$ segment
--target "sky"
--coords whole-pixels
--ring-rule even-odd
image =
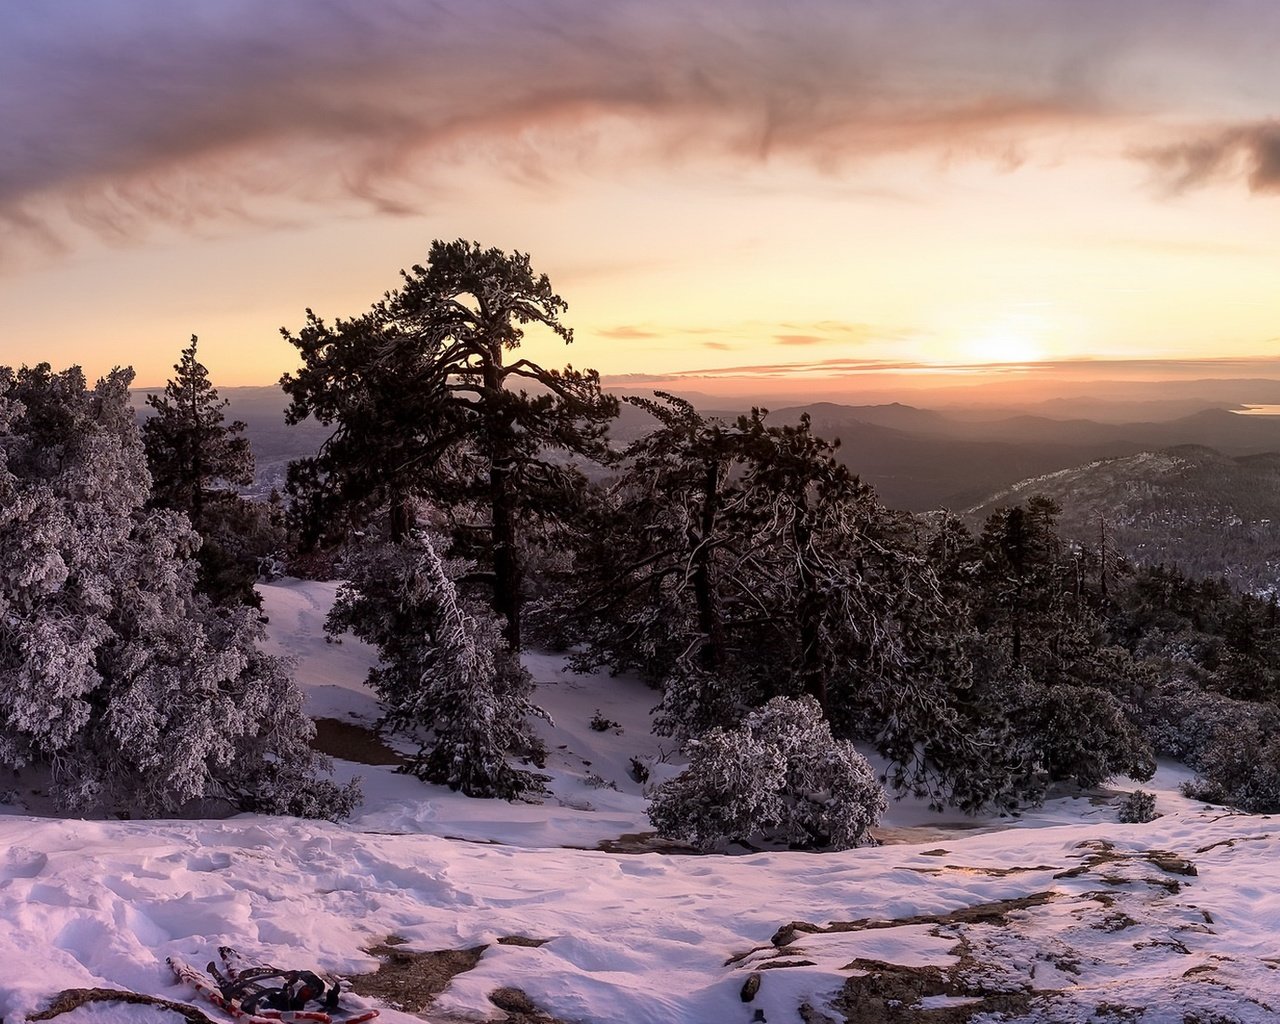
[[[268,384],[298,363],[280,328],[299,329],[308,306],[327,318],[361,313],[442,237],[527,252],[568,303],[575,344],[530,336],[527,355],[549,365],[595,366],[614,384],[787,382],[797,390],[877,376],[903,383],[1021,374],[1280,375],[1280,93],[1280,5],[1266,0],[723,0],[272,0],[49,0],[0,6],[0,362],[82,364],[90,374],[131,363],[143,384],[161,383],[192,333],[217,383]]]

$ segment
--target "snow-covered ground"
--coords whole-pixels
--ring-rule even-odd
[[[528,658],[554,726],[545,726],[550,796],[540,805],[470,800],[379,767],[338,762],[338,776],[364,775],[367,801],[358,818],[340,825],[245,816],[219,821],[110,822],[34,817],[14,805],[0,819],[0,1020],[15,1024],[63,988],[118,987],[177,1000],[192,998],[164,966],[168,954],[203,965],[225,943],[286,965],[355,973],[378,968],[368,949],[395,934],[422,951],[488,945],[476,968],[456,976],[426,1019],[502,1018],[487,996],[505,985],[522,989],[543,1009],[567,1021],[671,1024],[766,1021],[834,1020],[931,1019],[925,1011],[1005,1012],[1022,1020],[1265,1021],[1280,1019],[1280,832],[1274,820],[1199,806],[1175,794],[1183,771],[1166,765],[1150,785],[1165,816],[1148,825],[1120,825],[1105,795],[1061,796],[1022,818],[977,820],[931,812],[916,804],[891,804],[880,847],[837,854],[766,853],[704,857],[604,852],[597,845],[648,830],[643,787],[630,776],[632,757],[650,766],[655,780],[678,771],[667,742],[647,732],[653,693],[635,680],[565,675],[556,656]],[[264,588],[273,644],[296,659],[312,716],[371,723],[378,708],[360,684],[372,653],[352,638],[326,644],[321,626],[334,586],[286,581]],[[55,1018],[72,1023],[178,1020],[161,1010],[100,1004]],[[509,935],[548,941],[537,947],[497,943]],[[596,710],[618,726],[596,732],[589,723]],[[423,1019],[384,1008],[389,1024]],[[744,1003],[743,985],[758,973],[759,991]],[[39,799],[20,791],[15,799],[32,808]]]

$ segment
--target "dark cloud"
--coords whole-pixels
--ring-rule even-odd
[[[877,154],[927,146],[1017,166],[1024,140],[1049,125],[1066,126],[1126,109],[1178,91],[1185,63],[1150,59],[1193,42],[1211,59],[1244,65],[1271,60],[1263,41],[1280,34],[1280,8],[1237,0],[1214,4],[1212,19],[1191,0],[1073,0],[994,0],[970,5],[921,0],[745,0],[727,9],[672,0],[433,0],[183,0],[47,0],[0,7],[0,215],[15,232],[56,240],[55,221],[78,221],[109,237],[129,237],[157,219],[186,225],[216,218],[262,216],[254,197],[271,196],[315,204],[351,198],[392,216],[417,211],[457,169],[480,159],[530,187],[545,187],[563,173],[705,158],[766,161],[786,156],[832,172]],[[1273,181],[1277,156],[1273,138],[1252,142],[1257,186]],[[1189,178],[1217,160],[1213,151],[1182,156]],[[1128,74],[1129,55],[1140,47],[1139,74]]]
[[[1269,120],[1220,129],[1185,142],[1141,150],[1137,154],[1154,168],[1161,183],[1172,192],[1180,192],[1226,178],[1243,178],[1253,193],[1280,193],[1280,121]]]

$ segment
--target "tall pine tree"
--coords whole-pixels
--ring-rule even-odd
[[[526,548],[562,520],[584,490],[585,478],[567,461],[571,456],[606,457],[604,432],[617,411],[617,401],[601,392],[596,371],[549,370],[526,358],[509,359],[533,325],[568,343],[574,335],[560,319],[567,306],[544,275],[534,274],[528,256],[460,241],[432,243],[428,264],[402,273],[403,285],[359,317],[327,323],[308,309],[306,325],[295,335],[283,333],[300,351],[304,366],[281,381],[292,400],[288,415],[293,423],[311,415],[336,429],[317,456],[291,466],[290,487],[311,538],[337,521],[360,522],[376,511],[386,513],[390,538],[398,542],[412,533],[416,500],[427,499],[449,519],[455,552],[480,563],[472,580],[487,583],[492,606],[504,620],[504,634],[512,651],[520,650]]]
[[[142,435],[152,482],[152,506],[184,512],[203,540],[198,554],[201,588],[218,603],[261,603],[253,588],[258,560],[279,542],[278,530],[272,527],[270,509],[256,507],[239,496],[235,488],[253,481],[254,461],[243,422],[226,422],[224,411],[229,401],[220,398],[197,354],[198,339],[193,334],[162,394],[148,394],[147,403],[154,412],[142,425]]]
[[[175,376],[168,381],[162,395],[148,394],[146,401],[155,413],[142,424],[142,434],[153,483],[153,504],[186,512],[197,530],[203,526],[209,505],[221,499],[230,487],[252,483],[254,462],[243,422],[225,423],[224,410],[230,401],[220,398],[197,354],[198,338],[194,334],[174,368]]]

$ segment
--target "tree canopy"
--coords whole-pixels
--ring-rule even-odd
[[[310,310],[302,330],[284,335],[302,355],[302,368],[282,378],[292,423],[311,415],[335,430],[317,455],[291,466],[290,486],[306,536],[314,540],[336,524],[352,527],[382,513],[390,539],[400,542],[413,530],[418,501],[425,501],[447,521],[456,552],[479,563],[472,580],[487,582],[493,607],[505,620],[505,634],[513,650],[518,650],[527,545],[569,513],[585,483],[571,457],[606,458],[605,429],[617,410],[617,400],[602,393],[596,371],[548,370],[528,358],[508,359],[533,326],[569,343],[574,335],[560,319],[567,306],[544,275],[534,273],[528,256],[457,240],[433,242],[427,264],[402,272],[402,285],[357,317],[327,322]]]

